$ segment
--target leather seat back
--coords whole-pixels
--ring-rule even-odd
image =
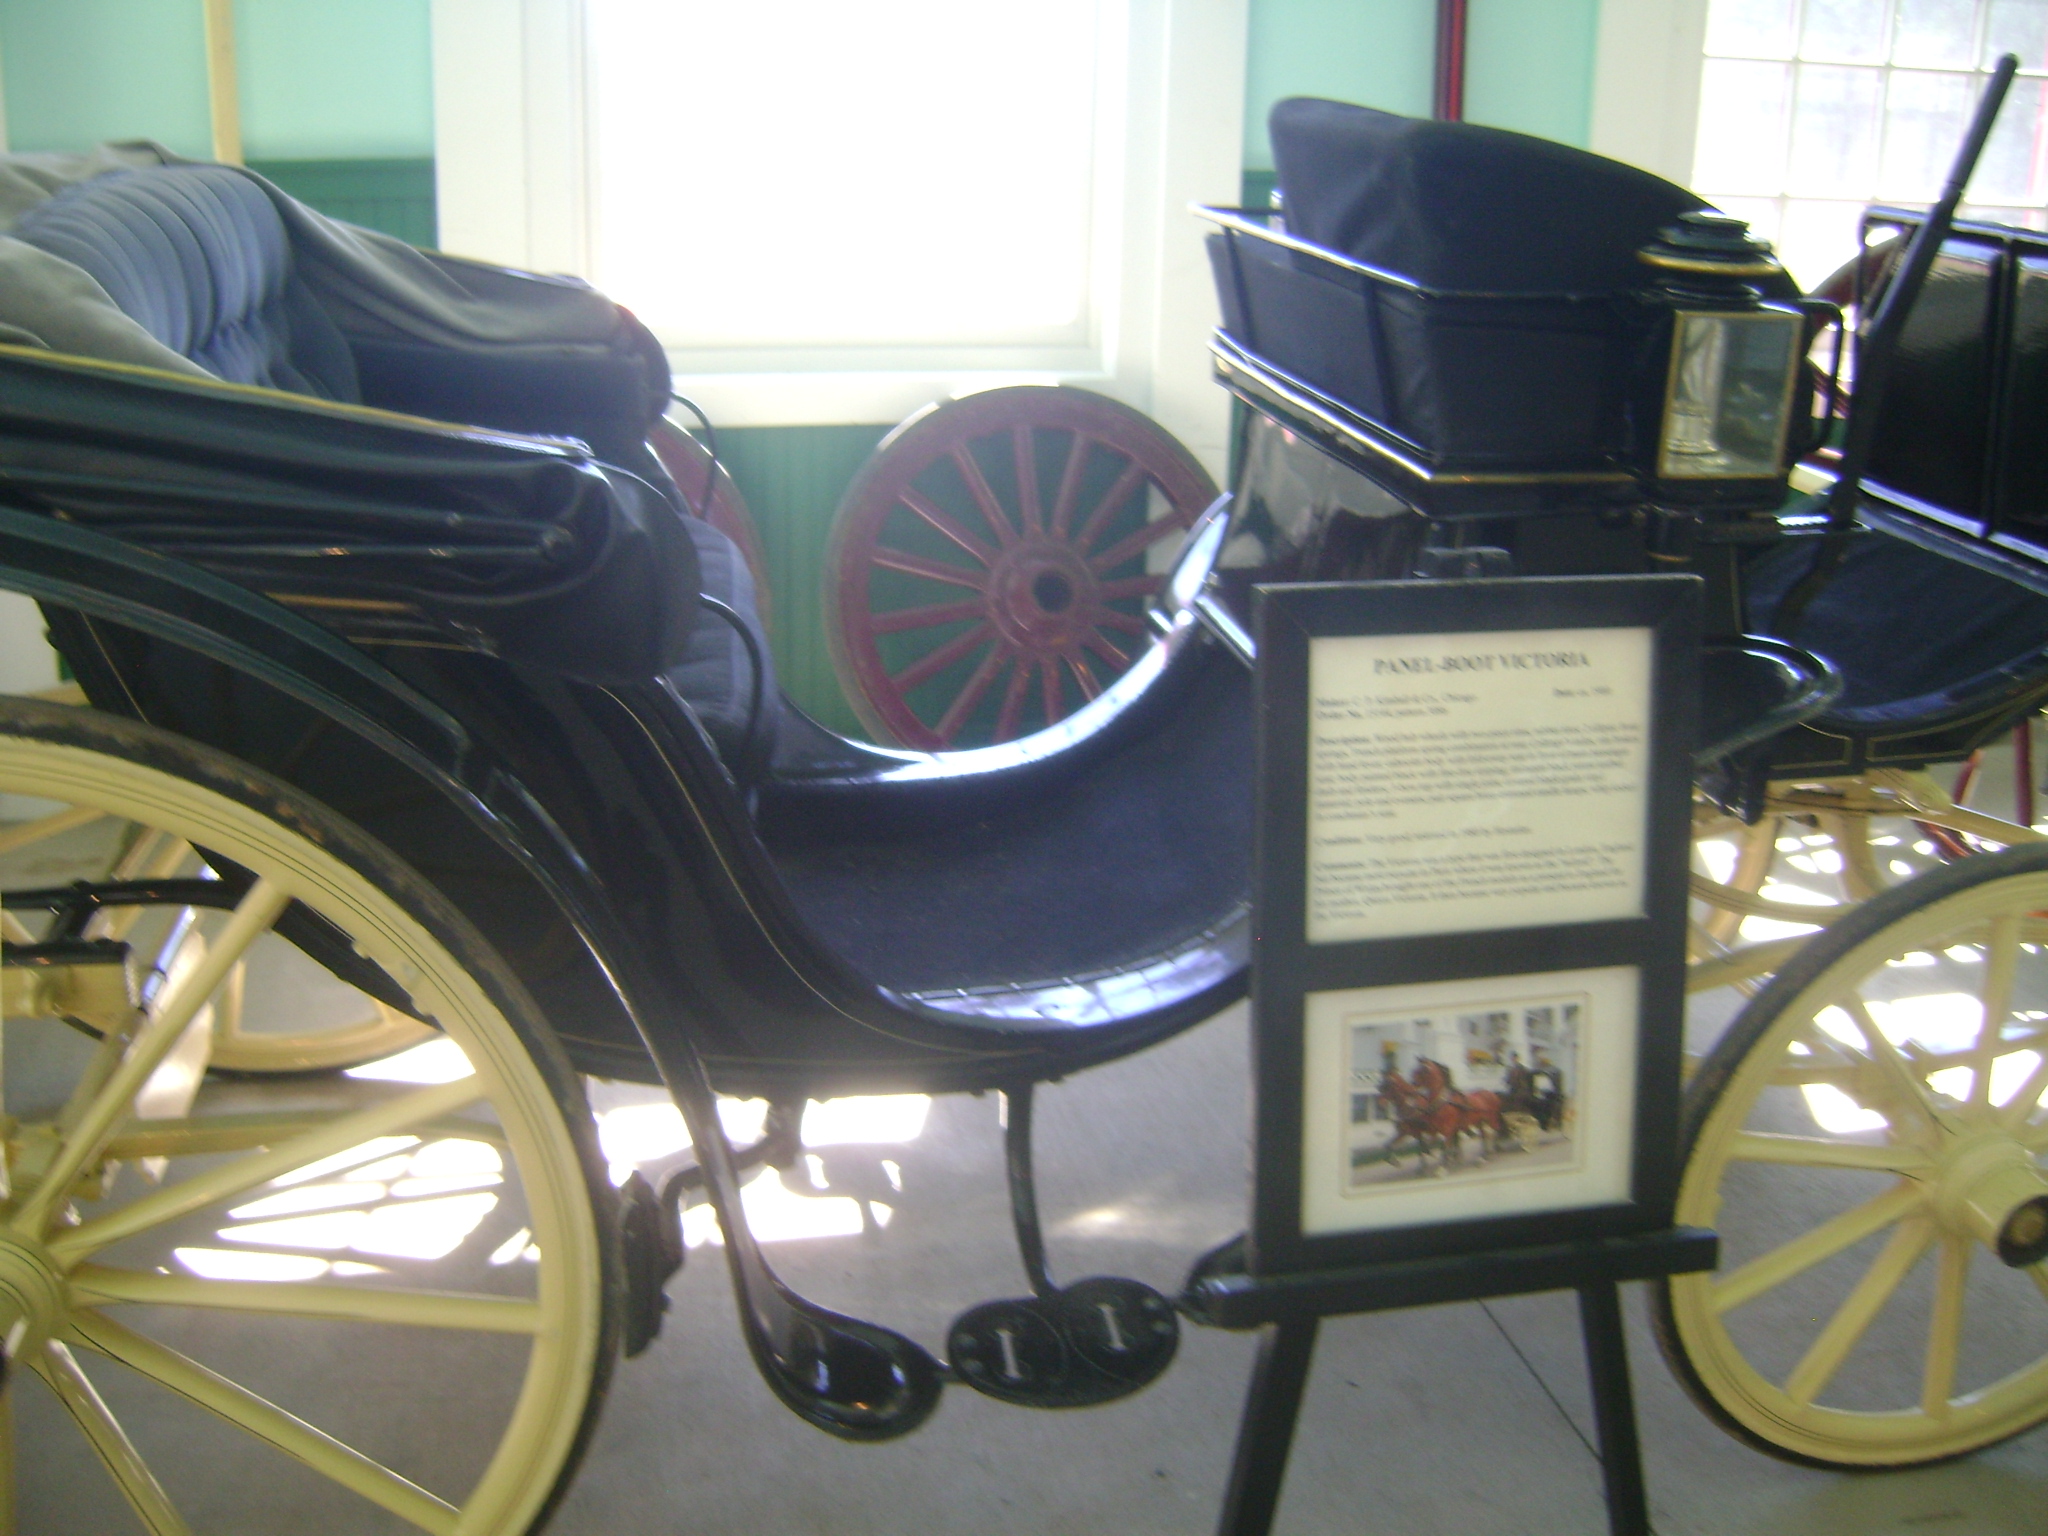
[[[291,246],[280,217],[266,192],[243,172],[218,165],[175,165],[111,173],[76,184],[27,210],[7,233],[72,264],[94,278],[118,307],[167,347],[222,379],[347,401],[360,399],[356,371],[348,344],[292,268]]]

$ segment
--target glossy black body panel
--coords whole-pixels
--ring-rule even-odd
[[[1873,481],[1912,497],[1979,520],[1988,516],[1986,469],[1996,382],[2004,273],[2001,249],[1994,244],[1959,236],[1946,242],[1902,331],[1896,369],[1881,418],[1869,472]]]
[[[791,894],[741,792],[686,706],[661,679],[613,685],[471,648],[342,636],[198,566],[65,521],[69,500],[90,493],[96,507],[121,506],[188,469],[167,446],[144,452],[126,422],[120,483],[53,486],[47,464],[1,463],[0,584],[38,598],[93,703],[201,739],[306,788],[412,859],[490,938],[541,1000],[584,1070],[651,1079],[647,1041],[687,1037],[720,1089],[788,1098],[862,1091],[937,1091],[1023,1084],[1117,1057],[1202,1019],[1242,994],[1248,953],[1242,899],[1248,871],[1221,840],[1201,898],[1132,925],[1119,945],[1020,975],[993,944],[982,963],[921,992],[879,985]],[[1143,771],[1147,749],[1202,696],[1227,720],[1242,671],[1182,612],[1116,687],[1060,727],[1000,748],[940,757],[858,750],[810,754],[803,775],[763,796],[782,837],[801,819],[959,817],[964,806],[1083,804],[1091,778]],[[96,427],[82,414],[42,446],[91,471]],[[1070,881],[1086,887],[1091,840],[1079,822],[1071,845],[1051,839],[1041,857],[1075,852]],[[148,381],[109,381],[125,411],[146,413]],[[229,405],[296,412],[295,406],[223,391]],[[89,391],[103,376],[87,368],[69,383]],[[1162,888],[1188,883],[1162,858]],[[2,412],[34,392],[0,393]],[[322,448],[345,458],[345,433]],[[35,441],[14,411],[17,441]]]

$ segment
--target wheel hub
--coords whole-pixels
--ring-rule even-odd
[[[53,1333],[68,1308],[68,1289],[64,1279],[43,1245],[11,1232],[0,1232],[0,1344],[6,1363],[39,1346]]]
[[[1986,1244],[2008,1267],[2025,1268],[2048,1258],[2048,1180],[2028,1150],[2007,1132],[1991,1132],[1961,1139],[1942,1160],[1935,1197],[1936,1212],[1947,1228]]]
[[[1040,657],[1058,656],[1071,650],[1091,632],[1098,587],[1096,576],[1071,546],[1045,539],[1024,539],[1003,554],[990,574],[991,615],[1003,636],[1015,649]]]

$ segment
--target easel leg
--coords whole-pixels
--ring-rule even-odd
[[[1608,1280],[1577,1288],[1612,1536],[1649,1536],[1648,1513],[1617,1283]]]
[[[1318,1332],[1318,1319],[1313,1316],[1279,1322],[1263,1339],[1247,1396],[1218,1531],[1220,1536],[1267,1536],[1278,1504],[1298,1412]]]

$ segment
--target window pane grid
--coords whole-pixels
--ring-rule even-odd
[[[1861,211],[1868,203],[1929,204],[1935,199],[1992,61],[2005,50],[2020,54],[2021,71],[1973,180],[1965,214],[2048,228],[2048,0],[1711,0],[1693,186],[1702,196],[1751,222],[1759,235],[1774,242],[1796,278],[1811,287],[1853,254]]]

